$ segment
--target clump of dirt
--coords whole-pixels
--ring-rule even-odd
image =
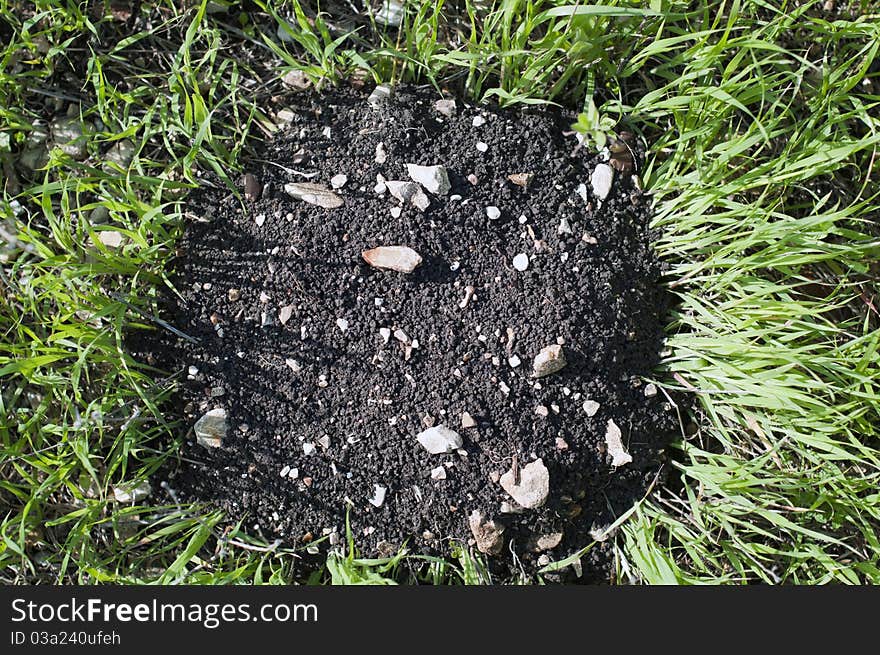
[[[658,364],[669,301],[660,284],[661,266],[651,248],[650,203],[627,172],[616,172],[608,198],[601,199],[605,158],[581,147],[569,129],[574,117],[551,107],[492,111],[458,102],[436,106],[433,92],[400,88],[387,100],[348,90],[301,96],[288,114],[289,123],[252,163],[240,199],[221,185],[206,185],[193,195],[173,277],[180,296],[167,294],[162,318],[192,339],[158,331],[136,349],[149,361],[181,375],[181,412],[190,426],[211,409],[226,433],[219,448],[199,444],[191,431],[169,483],[181,500],[210,501],[259,528],[264,536],[325,549],[340,543],[348,513],[358,547],[367,555],[388,555],[405,542],[410,551],[447,555],[450,540],[488,552],[494,566],[523,566],[527,571],[580,550],[640,498],[662,469],[663,451],[678,423],[672,404],[643,379]],[[381,246],[407,246],[422,260],[411,273],[372,267],[363,252]],[[584,558],[585,579],[608,579],[607,544],[598,544]],[[445,167],[449,189],[435,170],[410,169],[407,164]],[[535,378],[535,356],[544,373],[562,356],[565,367]],[[416,176],[423,185],[398,186]]]

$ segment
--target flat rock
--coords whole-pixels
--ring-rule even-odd
[[[612,467],[618,467],[632,462],[632,457],[626,450],[622,441],[622,433],[620,429],[612,419],[609,419],[606,430],[605,441],[608,453],[612,458]]]
[[[86,141],[84,130],[84,125],[78,117],[63,117],[55,120],[51,123],[51,129],[54,142],[62,151],[75,159],[79,160],[85,158],[87,154]]]
[[[137,503],[149,497],[152,492],[152,488],[149,481],[145,480],[138,483],[125,483],[113,486],[113,491],[114,499],[120,503]]]
[[[194,427],[194,431],[198,443],[204,447],[211,448],[221,447],[227,434],[226,411],[221,408],[215,408],[205,413],[196,423]]]
[[[408,163],[407,166],[408,173],[413,181],[417,182],[429,192],[436,195],[445,195],[450,191],[451,187],[445,167],[441,165],[425,166]]]
[[[443,425],[438,425],[427,429],[419,433],[416,438],[423,448],[432,454],[443,454],[452,452],[462,447],[463,441],[460,435],[456,432]]]
[[[453,116],[456,112],[456,103],[454,99],[440,99],[435,102],[433,106],[437,112],[447,117]]]
[[[550,533],[537,535],[533,535],[528,544],[529,550],[533,552],[541,552],[554,549],[561,543],[563,536],[563,532],[554,532]]]
[[[503,534],[505,530],[504,526],[496,521],[487,519],[483,513],[478,510],[474,510],[468,517],[469,526],[476,542],[477,548],[480,552],[490,555],[497,555],[501,553],[504,545],[504,539]]]
[[[311,183],[289,183],[284,186],[284,191],[291,196],[299,200],[328,209],[334,209],[342,206],[344,202],[342,198],[322,185]]]
[[[414,250],[405,246],[381,246],[363,252],[362,257],[369,265],[377,268],[391,270],[406,273],[410,273],[422,263],[422,257]]]
[[[519,469],[519,483],[515,482],[516,474],[512,468],[500,477],[500,485],[514,500],[519,505],[528,509],[534,509],[544,504],[549,493],[549,472],[540,458]]]
[[[543,348],[535,357],[533,363],[533,377],[538,378],[553,374],[565,367],[567,363],[562,347],[558,344],[554,344]]]

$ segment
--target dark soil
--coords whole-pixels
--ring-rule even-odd
[[[300,97],[293,121],[247,168],[264,188],[258,201],[244,203],[223,187],[207,185],[192,196],[188,210],[194,218],[182,239],[173,279],[182,296],[164,298],[164,320],[199,341],[195,344],[164,331],[133,349],[166,370],[181,372],[180,410],[189,426],[210,408],[225,408],[230,430],[222,448],[207,449],[188,436],[180,466],[168,482],[181,500],[211,501],[271,539],[313,544],[331,531],[344,535],[347,509],[358,547],[364,555],[387,555],[405,542],[410,551],[448,555],[451,541],[474,544],[467,517],[475,508],[506,526],[504,551],[490,560],[498,570],[537,569],[539,556],[528,543],[534,536],[563,531],[564,539],[547,555],[558,560],[592,542],[591,530],[607,526],[642,497],[663,466],[663,450],[677,426],[677,417],[663,393],[647,397],[643,380],[659,362],[668,298],[659,283],[662,268],[651,248],[650,204],[628,175],[617,174],[610,197],[601,205],[592,195],[589,174],[602,157],[579,147],[569,131],[574,117],[550,108],[490,112],[458,103],[457,114],[448,119],[433,109],[436,93],[399,89],[383,108],[372,108],[362,93],[346,90]],[[401,203],[374,191],[377,172],[390,180],[409,180],[405,163],[445,164],[453,187],[448,196],[429,195],[431,205],[424,213],[409,205],[394,219],[389,210]],[[511,500],[496,481],[515,461],[520,467],[541,457],[550,473],[550,496],[539,509],[502,514],[501,503]],[[368,267],[360,253],[377,245],[410,245],[425,258],[410,275]],[[289,197],[282,188],[287,182],[329,183],[340,172],[349,180],[338,193],[346,204],[330,211]],[[458,453],[431,456],[414,439],[430,423],[445,424],[462,435],[465,449]],[[531,361],[542,347],[561,342],[569,364],[559,372],[535,381]],[[608,579],[612,572],[608,544],[599,544],[583,559],[584,580]],[[609,418],[620,427],[633,462],[614,468],[604,444]],[[379,336],[382,328],[401,329],[420,343],[407,361],[403,343]],[[534,255],[527,271],[518,273],[510,263],[517,253]],[[508,174],[534,173],[526,189],[509,182]],[[376,483],[388,488],[382,507],[370,505]],[[293,305],[292,317],[284,326],[277,320],[280,306]],[[598,413],[589,418],[582,405],[588,398],[601,403]],[[373,162],[379,141],[388,153],[384,165]],[[459,307],[469,284],[477,289],[466,309]],[[488,220],[485,209],[492,204],[502,210],[499,220]],[[475,428],[461,428],[463,411],[477,419]],[[446,480],[432,480],[430,471],[445,464]],[[280,477],[284,466],[298,469],[298,479]],[[557,233],[562,218],[569,220],[572,234]],[[318,174],[309,180],[281,168]],[[588,187],[586,203],[576,191],[581,183]],[[284,361],[290,358],[302,365],[297,373]],[[514,369],[507,361],[514,354],[523,362]],[[487,119],[482,127],[471,124],[477,114]],[[240,299],[230,301],[229,289],[240,290]]]

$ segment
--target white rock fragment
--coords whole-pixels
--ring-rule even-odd
[[[516,368],[520,366],[521,364],[521,359],[516,355],[511,355],[508,359],[508,363],[512,368]]]
[[[402,213],[402,208],[400,207],[391,207],[390,212],[391,216],[396,219],[400,217]]]
[[[477,548],[479,551],[488,555],[498,555],[503,550],[504,544],[504,539],[503,534],[505,529],[503,525],[493,520],[488,520],[482,512],[478,510],[474,510],[468,517],[468,523],[475,540]]]
[[[266,218],[265,214],[257,214],[254,219],[255,223],[258,227],[262,227],[265,223]]]
[[[301,365],[296,359],[290,358],[285,359],[285,364],[295,373],[299,372],[303,369]]]
[[[394,330],[393,335],[397,340],[405,344],[409,344],[411,342],[410,338],[404,330],[399,328]]]
[[[117,248],[121,246],[123,242],[123,236],[121,232],[112,230],[109,231],[103,230],[98,233],[98,237],[102,244],[108,247]]]
[[[431,479],[436,480],[446,480],[447,476],[446,468],[441,465],[431,470]]]
[[[542,417],[546,418],[549,414],[549,409],[544,405],[537,405],[535,409],[535,414]]]
[[[461,427],[465,429],[476,427],[477,424],[474,418],[467,412],[462,412],[461,417]]]
[[[441,424],[427,429],[419,433],[416,437],[417,441],[431,454],[443,454],[452,452],[462,447],[463,441],[460,435],[456,432]]]
[[[596,415],[600,408],[600,403],[593,400],[587,399],[583,404],[583,408],[588,417],[592,417]]]
[[[137,503],[149,497],[152,491],[149,481],[145,480],[137,484],[131,483],[125,483],[113,486],[113,495],[115,500],[120,503]]]
[[[413,196],[411,200],[411,204],[419,210],[424,212],[430,205],[430,201],[427,195],[420,189]]]
[[[484,153],[488,151],[489,147],[485,142],[480,141],[476,143],[476,148],[479,152]]]
[[[495,206],[489,206],[485,209],[487,217],[491,220],[498,220],[501,215],[499,208]]]
[[[467,308],[473,297],[475,292],[475,288],[471,285],[467,285],[465,289],[465,295],[463,299],[459,303],[459,308],[463,309]]]
[[[483,126],[486,122],[486,120],[482,115],[478,115],[473,118],[472,123],[473,127],[479,127]]]
[[[287,477],[291,469],[290,465],[286,465],[280,470],[279,475],[280,477],[285,478]]]
[[[374,484],[374,495],[367,501],[372,505],[378,508],[382,506],[385,500],[387,492],[387,488],[384,486],[378,484]]]
[[[310,442],[304,442],[302,446],[304,455],[309,456],[316,452],[316,448],[314,444]]]
[[[332,188],[337,189],[344,187],[348,180],[347,176],[344,174],[337,174],[332,177],[330,181]]]
[[[279,313],[279,321],[283,326],[289,321],[292,315],[294,307],[292,305],[288,305],[280,308]]]
[[[650,398],[656,396],[658,392],[657,386],[652,383],[648,383],[644,389],[644,393],[645,397]]]
[[[456,103],[454,99],[440,99],[435,102],[433,106],[437,112],[447,117],[450,117],[456,113]]]
[[[311,183],[289,183],[284,186],[285,192],[296,199],[328,209],[340,208],[344,203],[343,199],[322,185]]]
[[[385,185],[389,193],[398,200],[404,203],[410,202],[415,194],[419,192],[420,188],[418,184],[410,181],[388,180]]]
[[[591,175],[591,184],[593,192],[599,200],[604,200],[609,194],[612,186],[614,174],[614,169],[607,164],[602,163],[597,165]]]
[[[381,8],[376,12],[375,17],[376,22],[392,27],[399,27],[402,21],[405,11],[404,6],[396,0],[385,0]]]
[[[349,322],[344,318],[337,318],[335,322],[337,327],[343,332],[347,331],[349,327]]]
[[[557,233],[561,235],[566,234],[571,234],[572,230],[571,225],[567,218],[563,217],[560,221],[559,225],[557,228]]]
[[[389,342],[391,335],[391,331],[388,327],[383,327],[379,329],[380,336],[383,340],[383,342],[387,344]]]
[[[221,408],[216,408],[207,412],[198,420],[194,426],[194,431],[198,444],[207,448],[214,448],[222,446],[222,443],[227,434],[226,411]]]
[[[576,192],[581,198],[585,203],[588,202],[588,197],[587,188],[586,184],[580,183],[577,188]]]
[[[538,378],[546,376],[557,372],[566,366],[567,362],[561,346],[554,344],[543,348],[535,357],[533,363],[533,377]]]
[[[625,449],[622,442],[622,432],[612,419],[608,420],[605,437],[605,442],[609,453],[612,457],[612,466],[618,467],[626,464],[632,462],[632,457]]]
[[[375,108],[381,106],[391,95],[392,91],[389,85],[382,84],[375,87],[368,98],[368,103]]]
[[[422,263],[422,258],[417,252],[410,248],[405,246],[382,246],[362,252],[362,257],[368,264],[376,268],[392,270],[405,273],[410,273]]]
[[[383,142],[379,142],[375,148],[374,162],[378,164],[383,164],[387,159],[387,153]]]
[[[513,258],[512,263],[514,269],[520,272],[523,272],[528,269],[529,265],[529,257],[524,253],[519,253]]]
[[[549,493],[549,472],[540,458],[520,468],[518,472],[511,469],[501,476],[500,483],[503,489],[521,506],[528,509],[534,509],[544,504]]]
[[[407,170],[412,180],[422,185],[427,191],[436,195],[444,195],[448,193],[451,188],[447,172],[445,167],[441,165],[423,166],[415,164],[407,163]]]

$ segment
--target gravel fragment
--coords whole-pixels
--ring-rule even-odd
[[[454,431],[441,424],[427,429],[419,433],[416,438],[425,450],[434,455],[452,452],[462,447],[463,441],[460,435]]]
[[[447,172],[445,167],[441,165],[425,166],[409,163],[405,165],[412,180],[418,183],[422,186],[429,192],[436,195],[444,195],[448,193],[451,188]]]
[[[513,258],[512,263],[514,269],[520,272],[523,272],[528,269],[529,265],[529,257],[524,253],[519,253]]]
[[[485,211],[487,216],[490,220],[495,220],[500,219],[501,213],[498,207],[494,206],[487,206]]]
[[[596,415],[600,408],[600,403],[593,400],[587,399],[583,404],[583,408],[588,417],[592,417]]]
[[[622,432],[613,419],[609,419],[607,426],[605,437],[605,441],[608,451],[612,458],[612,466],[615,468],[626,464],[632,462],[632,457],[625,449],[622,442]]]
[[[504,539],[503,534],[505,529],[503,525],[493,520],[488,520],[482,512],[478,510],[474,510],[469,516],[468,520],[469,526],[476,542],[477,547],[479,551],[488,555],[496,555],[500,554],[504,546]]]
[[[392,270],[405,273],[410,273],[422,263],[422,258],[417,252],[410,248],[405,246],[382,246],[362,252],[362,257],[368,264],[376,268]]]
[[[533,377],[538,378],[546,376],[557,372],[566,366],[567,362],[561,345],[555,344],[543,348],[535,357],[533,363]]]
[[[549,472],[540,458],[519,469],[519,481],[516,481],[517,472],[512,469],[501,476],[500,481],[501,486],[514,500],[519,505],[527,509],[534,509],[544,504],[549,493]]]
[[[285,192],[295,198],[304,202],[322,207],[326,209],[332,209],[340,207],[344,204],[343,199],[322,185],[310,183],[287,183],[284,187]]]
[[[598,164],[591,175],[591,184],[593,192],[600,201],[606,199],[610,192],[612,186],[614,175],[614,171],[612,167],[607,164]]]
[[[221,408],[216,408],[207,412],[198,420],[194,426],[194,431],[198,444],[207,448],[214,448],[221,447],[227,434],[226,411]]]

